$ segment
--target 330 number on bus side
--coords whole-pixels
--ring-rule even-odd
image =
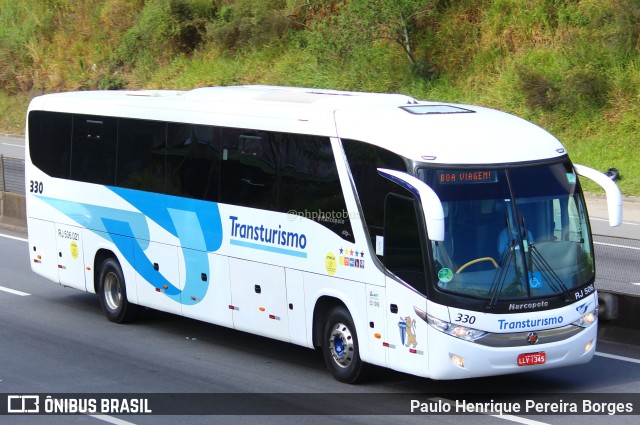
[[[43,183],[38,181],[32,180],[30,180],[30,193],[41,194],[43,193]]]

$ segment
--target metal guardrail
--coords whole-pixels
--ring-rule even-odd
[[[599,235],[594,235],[594,239],[596,259],[596,288],[600,291],[604,291],[619,294],[640,297],[640,268],[637,267],[640,262],[640,240]]]
[[[24,159],[5,157],[4,155],[0,155],[0,190],[6,192],[10,192],[18,194],[25,194],[25,163]]]

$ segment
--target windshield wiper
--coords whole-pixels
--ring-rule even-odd
[[[509,245],[502,255],[500,261],[498,268],[499,272],[495,276],[489,289],[489,294],[490,298],[489,302],[485,305],[485,309],[491,309],[495,307],[503,289],[507,274],[508,267],[515,255],[515,249],[517,242],[511,237],[513,233],[510,227],[507,213],[505,213],[505,227],[507,231],[508,245]]]
[[[495,307],[506,282],[508,267],[511,263],[514,257],[515,240],[514,242],[513,240],[508,249],[504,252],[499,265],[499,271],[494,278],[489,290],[490,299],[488,303],[486,304],[485,309],[491,309]]]
[[[534,265],[547,277],[549,284],[553,291],[557,293],[562,291],[567,296],[566,300],[568,303],[571,299],[571,295],[569,290],[562,280],[553,270],[539,252],[531,239],[527,237],[529,235],[526,228],[525,218],[522,216],[523,241],[526,237],[528,248],[528,252],[529,256],[528,261],[529,264],[525,264],[529,278],[529,290],[531,287],[531,279],[534,278],[533,273],[533,267]]]
[[[537,249],[532,242],[529,247],[529,251],[535,255],[530,257],[531,263],[530,269],[534,268],[533,266],[544,274],[552,290],[557,293],[562,292],[566,295],[566,301],[568,302],[572,300],[570,291],[559,276],[554,271]],[[530,270],[531,276],[533,278],[533,270]]]

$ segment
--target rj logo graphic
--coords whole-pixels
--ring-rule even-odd
[[[39,413],[39,395],[8,395],[8,408],[7,413]]]

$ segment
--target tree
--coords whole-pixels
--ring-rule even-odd
[[[332,2],[328,5],[324,2],[312,2],[308,3],[310,9],[316,15],[324,18],[316,22],[314,30],[320,30],[325,43],[330,43],[329,48],[342,55],[346,55],[357,45],[369,44],[382,41],[387,41],[402,49],[415,71],[423,62],[416,57],[415,40],[420,25],[436,12],[436,0],[347,0],[340,2]],[[323,8],[330,8],[333,13],[322,13]]]

